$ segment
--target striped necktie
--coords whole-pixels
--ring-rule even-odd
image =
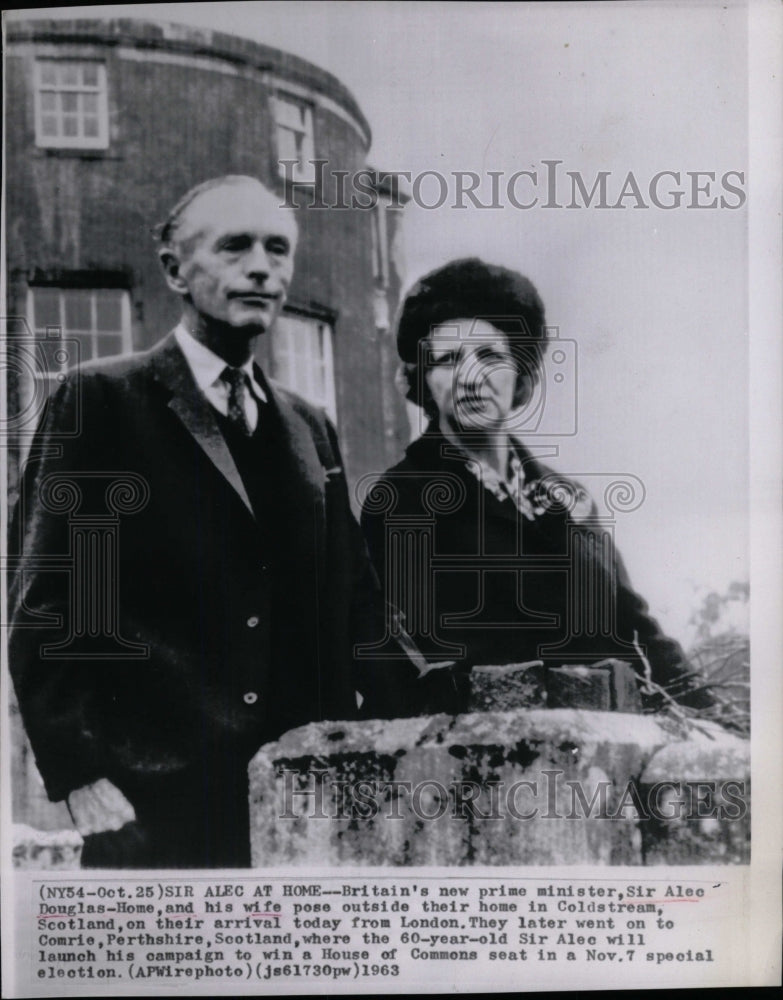
[[[229,390],[228,399],[228,411],[227,415],[230,422],[239,432],[248,437],[252,436],[252,431],[246,414],[245,403],[247,389],[246,374],[243,369],[227,366],[221,374],[221,378],[227,385]]]

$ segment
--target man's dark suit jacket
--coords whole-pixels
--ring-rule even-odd
[[[352,660],[353,643],[372,638],[376,583],[349,500],[334,432],[322,413],[256,373],[270,396],[259,415],[273,427],[264,475],[270,503],[259,521],[212,409],[199,389],[172,334],[149,353],[87,365],[51,397],[26,466],[10,544],[22,555],[11,593],[13,621],[9,659],[23,719],[50,798],[59,801],[78,788],[108,777],[136,807],[141,848],[117,865],[239,865],[248,863],[246,766],[257,747],[291,728],[314,720],[350,718],[356,714],[355,688],[364,686]],[[114,637],[84,635],[85,609],[91,599],[108,604],[99,615]],[[107,558],[116,599],[96,566]],[[75,560],[85,566],[71,582],[67,566]],[[78,436],[60,436],[78,422]],[[110,495],[110,483],[127,481]]]

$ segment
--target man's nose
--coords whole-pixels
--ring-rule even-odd
[[[265,248],[259,244],[255,244],[249,250],[245,258],[245,273],[249,276],[266,278],[269,274],[271,269],[268,254]]]

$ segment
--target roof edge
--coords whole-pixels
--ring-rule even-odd
[[[106,45],[131,45],[140,49],[146,48],[220,59],[266,71],[325,95],[339,104],[355,119],[366,137],[366,153],[371,148],[372,130],[358,103],[346,86],[333,74],[300,57],[263,43],[208,28],[198,28],[171,22],[142,19],[119,18],[115,19],[80,19],[66,20],[44,19],[5,19],[6,45],[17,42],[98,43]]]

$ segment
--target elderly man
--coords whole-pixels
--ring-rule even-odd
[[[677,644],[663,634],[636,593],[588,495],[578,484],[545,468],[521,442],[518,431],[539,379],[546,345],[544,306],[532,282],[516,272],[475,259],[453,261],[422,278],[409,293],[400,311],[397,342],[408,384],[408,398],[422,407],[431,421],[425,433],[410,445],[402,461],[384,473],[366,498],[361,521],[390,604],[400,607],[420,649],[430,662],[455,661],[454,684],[445,683],[448,673],[430,670],[431,684],[410,689],[414,702],[410,709],[455,709],[455,693],[466,690],[465,675],[473,666],[543,661],[546,666],[594,664],[610,658],[629,662],[642,674],[649,667],[653,680],[676,700],[695,706],[711,702]]]
[[[354,644],[369,635],[375,580],[351,509],[334,432],[322,412],[266,379],[253,358],[254,340],[270,328],[283,306],[294,269],[297,229],[294,215],[254,178],[229,175],[200,185],[180,200],[161,229],[159,254],[169,288],[183,300],[182,322],[150,352],[88,365],[71,376],[48,403],[25,473],[13,534],[21,548],[21,566],[12,589],[11,668],[26,728],[50,798],[66,800],[84,841],[83,865],[113,867],[221,867],[249,865],[247,763],[262,743],[311,720],[349,717],[356,713]],[[51,557],[74,557],[71,526],[108,510],[119,515],[116,548],[107,553],[109,576],[97,577],[88,558],[70,574],[48,571]],[[81,431],[76,438],[57,437],[59,429],[73,426],[77,414]]]

